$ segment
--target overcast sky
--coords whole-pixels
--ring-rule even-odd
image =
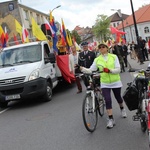
[[[76,25],[79,25],[81,27],[88,27],[86,26],[92,27],[94,24],[98,14],[103,14],[109,16],[116,12],[115,11],[111,11],[111,9],[121,9],[121,12],[125,14],[131,15],[131,7],[130,0],[18,0],[19,2],[20,3],[45,13],[49,13],[49,11],[56,7],[56,6],[61,5],[61,7],[56,9],[53,11],[53,15],[57,21],[61,22],[61,18],[63,18],[64,22],[65,25],[67,29],[72,30],[74,29]],[[147,4],[150,4],[150,0],[132,0],[135,12],[140,6]],[[7,0],[0,0],[0,2],[9,1]]]

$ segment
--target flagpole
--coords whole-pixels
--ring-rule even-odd
[[[133,19],[135,30],[136,35],[137,45],[138,51],[140,55],[138,56],[140,56],[140,60],[141,64],[143,64],[142,51],[140,49],[140,44],[138,31],[136,22],[134,10],[132,0],[130,0],[132,13]]]

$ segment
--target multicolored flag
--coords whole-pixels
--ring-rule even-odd
[[[9,39],[6,27],[5,28],[5,32],[4,32],[2,27],[0,25],[0,38],[2,46],[2,47],[6,47],[8,45],[6,45],[8,41],[8,37]]]
[[[62,29],[61,27],[62,33],[67,43],[66,37],[67,33],[66,34],[66,30],[63,19],[62,20]]]
[[[71,45],[72,47],[72,40],[69,32],[66,31],[65,25],[63,19],[62,20],[62,33],[64,37],[67,44],[67,48],[69,51],[70,47]]]
[[[57,43],[58,39],[56,34],[57,32],[57,28],[54,21],[54,17],[52,15],[52,11],[50,11],[50,24],[54,32],[53,37],[53,50],[56,52],[58,52]]]
[[[6,26],[4,29],[5,33],[5,37],[6,41],[7,42],[9,38]]]

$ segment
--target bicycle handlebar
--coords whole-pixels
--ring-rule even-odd
[[[140,72],[138,73],[150,72],[150,69],[139,69],[131,68],[130,67],[129,72]]]
[[[134,72],[138,74],[136,76],[137,78],[140,74],[141,77],[141,75],[145,77],[145,78],[149,78],[150,80],[150,69],[136,69],[132,68],[128,71],[130,72]]]

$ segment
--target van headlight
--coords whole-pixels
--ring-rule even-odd
[[[35,70],[31,73],[29,77],[29,81],[39,78],[39,69],[38,69],[36,70]]]

